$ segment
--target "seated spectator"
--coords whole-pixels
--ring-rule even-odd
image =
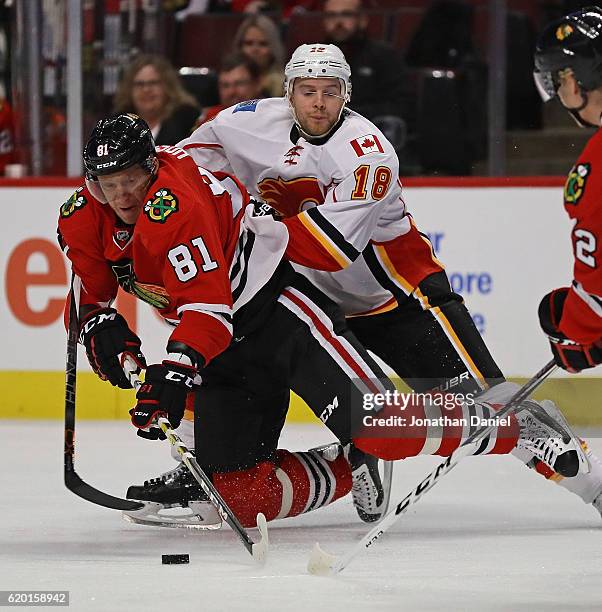
[[[286,20],[290,18],[291,14],[306,11],[315,11],[321,9],[321,0],[232,0],[232,12],[243,12],[249,14],[255,14],[263,12],[277,12],[281,14],[282,19]]]
[[[218,72],[218,87],[220,99],[220,104],[205,108],[195,127],[212,119],[222,110],[240,102],[259,98],[261,91],[260,73],[258,67],[245,56],[239,53],[235,53],[225,58],[222,63]]]
[[[115,113],[134,112],[144,119],[150,127],[157,145],[174,144],[189,135],[199,114],[199,107],[194,97],[184,89],[174,68],[164,57],[153,55],[140,55],[127,67],[116,92],[114,102]]]
[[[261,76],[262,97],[278,97],[283,96],[284,68],[284,48],[277,25],[269,18],[264,15],[254,15],[244,21],[237,32],[233,44],[234,50],[242,53],[258,66]]]
[[[326,42],[335,44],[341,48],[351,67],[353,88],[350,107],[371,120],[381,116],[395,116],[403,119],[408,126],[412,126],[414,118],[414,106],[413,97],[407,89],[407,82],[404,63],[399,53],[384,43],[370,39],[367,34],[368,17],[361,11],[366,8],[361,0],[326,0],[324,4],[323,26],[326,36]]]

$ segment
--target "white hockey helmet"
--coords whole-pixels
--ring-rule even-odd
[[[351,94],[351,70],[342,51],[336,45],[315,43],[316,44],[302,44],[295,50],[285,68],[285,81],[284,85],[286,97],[290,98],[295,78],[338,78],[342,84],[342,92],[345,103],[349,102]]]

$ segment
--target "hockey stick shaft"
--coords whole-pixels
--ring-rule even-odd
[[[487,425],[478,429],[470,435],[462,445],[453,452],[421,481],[416,487],[399,501],[392,510],[387,513],[380,522],[363,537],[345,556],[338,560],[324,551],[316,544],[308,568],[310,573],[323,574],[336,574],[343,570],[361,551],[370,547],[378,540],[396,523],[400,515],[404,513],[428,491],[440,481],[442,476],[450,471],[465,457],[471,455],[476,451],[481,440],[495,429],[497,425]],[[495,413],[498,420],[511,412],[535,390],[556,368],[553,359],[532,377],[524,386],[520,388],[500,410]]]
[[[77,358],[77,347],[79,331],[78,311],[79,297],[74,289],[76,275],[72,274],[71,284],[67,336],[65,400],[64,449],[64,482],[66,487],[75,494],[91,502],[108,508],[126,511],[138,510],[144,507],[143,503],[123,499],[112,496],[96,489],[82,480],[75,470],[74,464],[75,458],[75,426],[76,404]]]
[[[167,418],[161,417],[156,422],[178,453],[183,462],[206,494],[223,521],[227,523],[237,535],[247,551],[257,562],[264,562],[269,544],[266,517],[260,512],[257,516],[257,524],[261,537],[260,542],[254,542],[231,509],[216,489],[211,480],[200,466],[193,455],[173,429]],[[126,374],[135,389],[139,388],[142,383],[135,371],[136,366],[127,358],[122,362]]]

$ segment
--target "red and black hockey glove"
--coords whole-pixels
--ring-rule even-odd
[[[89,362],[95,373],[103,380],[108,380],[112,385],[129,390],[132,386],[125,374],[119,356],[123,353],[122,358],[129,356],[139,368],[146,368],[146,362],[141,350],[141,340],[129,328],[124,318],[114,308],[100,308],[91,312],[84,317],[80,326],[80,343],[84,345]]]
[[[160,364],[150,365],[146,371],[145,381],[140,387],[136,395],[137,404],[130,412],[132,424],[138,429],[138,435],[148,439],[165,439],[165,436],[156,423],[157,418],[166,415],[174,429],[178,427],[184,415],[187,394],[195,388],[194,378],[198,375],[196,366],[165,360]]]
[[[538,310],[540,325],[548,337],[554,358],[556,364],[566,370],[573,373],[590,368],[602,363],[602,339],[595,343],[584,345],[570,339],[558,329],[562,315],[564,304],[568,294],[569,288],[558,288],[545,295],[540,304]]]

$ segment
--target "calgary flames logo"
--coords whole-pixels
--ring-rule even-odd
[[[320,186],[316,178],[310,177],[304,177],[290,180],[286,180],[279,177],[277,179],[271,178],[264,179],[258,184],[258,188],[264,201],[286,218],[293,216],[309,208],[320,205],[324,202],[324,195]]]

